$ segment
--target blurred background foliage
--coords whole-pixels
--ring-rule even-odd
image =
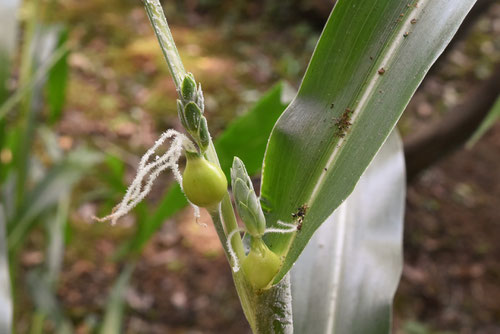
[[[0,96],[0,226],[6,231],[7,243],[0,252],[9,262],[14,312],[13,333],[240,333],[250,332],[239,305],[230,272],[213,229],[197,226],[189,209],[172,216],[174,209],[167,209],[165,195],[172,180],[167,176],[160,178],[148,200],[116,226],[92,222],[92,216],[107,214],[121,198],[141,156],[165,128],[180,128],[175,105],[176,91],[140,0],[1,0],[0,15],[18,23],[17,31],[13,31],[11,62],[2,59],[1,79],[6,82]],[[419,89],[398,125],[412,154],[407,155],[411,179],[407,201],[405,267],[395,306],[395,333],[498,333],[500,329],[500,262],[500,212],[500,127],[494,120],[499,111],[492,113],[482,135],[468,151],[461,147],[473,130],[453,128],[465,139],[454,139],[431,160],[420,162],[414,156],[432,156],[422,151],[422,138],[431,128],[443,129],[453,115],[465,114],[475,107],[486,115],[493,103],[480,104],[481,96],[498,96],[500,51],[500,4],[496,1],[478,0],[477,9]],[[216,137],[249,109],[259,112],[286,106],[286,91],[297,88],[333,3],[329,0],[237,1],[221,0],[172,0],[163,4],[185,66],[203,85],[210,129]],[[477,127],[482,117],[464,121]],[[171,208],[181,208],[184,203],[174,203]],[[437,161],[458,147],[457,152]]]

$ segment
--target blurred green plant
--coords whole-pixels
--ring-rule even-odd
[[[66,231],[71,194],[74,185],[101,159],[101,155],[82,146],[66,152],[59,146],[58,137],[50,127],[45,125],[43,119],[53,126],[60,118],[62,113],[68,69],[67,58],[69,48],[66,41],[67,33],[63,26],[40,23],[39,11],[43,5],[38,0],[24,4],[30,14],[24,26],[17,88],[12,94],[6,86],[13,71],[11,59],[16,53],[17,13],[21,4],[18,0],[0,3],[0,15],[5,29],[2,34],[0,53],[2,58],[0,108],[0,192],[1,221],[2,235],[6,240],[1,244],[2,276],[11,277],[10,284],[2,278],[2,305],[5,309],[0,322],[2,333],[16,332],[12,320],[12,305],[16,308],[19,294],[24,290],[16,279],[18,275],[18,256],[30,231],[41,224],[45,226],[47,238],[46,263],[28,272],[26,283],[35,307],[31,329],[32,333],[44,333],[47,318],[54,327],[56,333],[73,333],[72,324],[66,317],[56,297],[56,289],[63,258]],[[6,273],[8,261],[10,265],[10,273]],[[12,284],[11,295],[7,293]],[[34,142],[38,144],[35,150]]]
[[[491,127],[493,127],[496,122],[500,119],[500,95],[496,100],[493,106],[469,140],[467,141],[466,146],[467,148],[471,149]]]
[[[409,321],[404,324],[403,329],[405,334],[453,334],[453,332],[447,331],[435,331],[431,329],[426,325],[418,321]]]

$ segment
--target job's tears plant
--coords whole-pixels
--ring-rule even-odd
[[[110,220],[114,223],[133,208],[149,193],[156,178],[166,169],[170,168],[188,200],[195,209],[195,217],[199,217],[199,207],[205,208],[211,212],[218,212],[220,203],[227,194],[227,180],[218,163],[207,160],[207,150],[212,144],[206,119],[203,115],[204,106],[201,85],[197,87],[193,74],[187,73],[182,81],[178,92],[180,97],[177,101],[178,111],[181,122],[196,144],[181,133],[171,130],[166,131],[155,144],[141,159],[136,176],[122,201],[110,215],[96,219],[100,221]],[[281,228],[266,228],[266,221],[258,198],[242,161],[235,156],[231,173],[233,191],[237,209],[246,228],[236,228],[228,232],[227,245],[228,253],[233,264],[233,271],[238,272],[242,263],[244,275],[250,285],[256,290],[268,288],[279,271],[283,262],[281,257],[271,251],[261,238],[268,233],[294,233],[297,229],[296,225],[280,222]],[[246,232],[250,237],[250,250],[246,255],[233,249],[232,240],[235,239],[241,242],[239,232]],[[156,150],[169,138],[173,139],[169,149],[161,156],[155,155]],[[183,153],[186,158],[186,165],[183,174],[179,171],[178,161]]]
[[[389,333],[392,300],[401,272],[401,248],[404,199],[404,172],[401,147],[396,134],[389,136],[402,112],[431,65],[446,46],[475,1],[423,0],[419,1],[381,0],[338,0],[318,42],[297,95],[275,124],[268,141],[262,170],[261,199],[257,196],[243,162],[235,156],[230,174],[234,202],[244,227],[238,227],[223,172],[208,129],[201,86],[184,68],[158,0],[144,0],[145,7],[177,88],[178,95],[177,108],[182,125],[191,138],[173,130],[167,130],[142,158],[135,178],[122,201],[110,215],[101,219],[115,221],[129,211],[147,195],[154,181],[163,170],[170,169],[197,213],[200,206],[208,210],[233,271],[234,282],[245,314],[254,333],[308,333]],[[159,157],[155,151],[170,138],[170,148]],[[187,163],[182,176],[177,164],[181,155],[186,155]],[[307,246],[314,233],[325,221],[321,233]],[[298,258],[298,264],[292,275],[292,290],[289,272]],[[299,312],[292,313],[292,294],[294,308]],[[349,198],[361,177],[361,181]]]

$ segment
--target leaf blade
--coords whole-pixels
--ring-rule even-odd
[[[267,210],[266,215],[270,226],[276,226],[277,220],[290,221],[292,213],[305,204],[310,207],[301,230],[296,236],[268,236],[266,240],[271,249],[279,254],[287,254],[284,265],[275,281],[276,283],[291,267],[315,230],[350,194],[359,178],[391,131],[415,90],[432,64],[444,48],[475,1],[463,1],[457,6],[444,0],[428,1],[419,1],[417,6],[408,7],[406,3],[396,0],[360,0],[355,2],[339,0],[334,9],[317,46],[297,96],[280,118],[272,132],[266,152],[261,190],[263,207]]]
[[[406,185],[402,144],[398,134],[393,132],[361,178],[352,194],[328,219],[313,236],[291,272],[292,278],[292,295],[294,315],[294,327],[297,333],[389,333],[392,301],[402,270],[402,234],[404,222],[405,190]]]
[[[495,102],[493,106],[476,130],[469,139],[466,144],[466,148],[471,149],[482,137],[500,118],[500,95]]]

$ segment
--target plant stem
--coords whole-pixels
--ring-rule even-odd
[[[146,10],[148,16],[155,32],[173,78],[175,85],[179,91],[182,83],[182,82],[187,73],[184,67],[178,52],[161,5],[159,0],[143,0]],[[238,227],[236,219],[229,195],[228,193],[221,202],[220,211],[222,218],[222,223],[219,215],[212,212],[211,214],[215,225],[219,224],[223,224],[226,236]],[[241,260],[244,256],[244,249],[240,236],[233,236],[231,243],[235,252]],[[217,154],[211,140],[205,156],[209,161],[220,166]],[[218,235],[225,248],[225,243],[226,239],[223,240],[220,234]]]
[[[220,210],[225,228],[226,236],[233,231],[238,228],[238,227],[232,204],[228,193],[224,197],[222,201],[220,206]],[[231,241],[231,244],[236,254],[239,259],[243,259],[244,255],[244,250],[242,242],[240,236],[234,236]],[[216,164],[220,166],[217,154],[214,145],[211,139],[209,146],[206,152],[206,156],[209,161]],[[225,241],[221,240],[225,247]]]
[[[278,284],[260,294],[257,294],[255,299],[256,311],[256,317],[258,321],[253,329],[256,334],[293,334],[292,307],[291,302],[292,298],[291,293],[290,276],[289,272]]]
[[[254,334],[293,334],[292,302],[290,279],[289,272],[279,283],[264,291],[254,291],[248,283],[241,272],[233,274],[234,280],[243,310]]]
[[[163,53],[168,65],[177,89],[180,89],[181,84],[184,77],[187,74],[185,70],[172,36],[162,7],[159,0],[143,0],[147,14],[150,20],[156,35]]]
[[[234,282],[245,314],[255,334],[289,334],[293,333],[291,306],[291,297],[289,275],[276,285],[264,291],[256,291],[252,288],[241,270],[233,273]],[[163,10],[158,0],[143,0],[147,13],[159,42],[177,88],[179,92],[186,73],[168,26]],[[238,227],[234,211],[228,192],[224,197],[217,210],[210,210],[211,215],[214,225],[227,257],[231,261],[226,243],[228,235]],[[231,239],[231,245],[236,255],[240,261],[246,256],[241,238],[238,233]],[[205,154],[207,160],[220,166],[216,150],[210,138]]]

